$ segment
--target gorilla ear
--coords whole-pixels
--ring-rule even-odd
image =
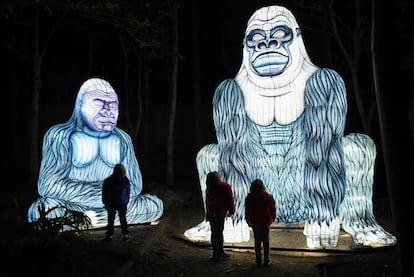
[[[301,36],[301,30],[298,26],[296,29],[296,33],[298,37]]]

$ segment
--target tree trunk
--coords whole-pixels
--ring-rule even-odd
[[[150,127],[151,119],[151,107],[152,109],[151,102],[150,93],[151,91],[149,74],[150,68],[150,62],[144,53],[143,58],[143,64],[142,71],[144,85],[143,90],[144,97],[143,98],[144,103],[143,104],[143,118],[146,120],[143,120],[143,142],[140,148],[140,153],[142,153],[142,157],[143,163],[142,161],[143,168],[149,172],[150,166],[150,155],[151,157],[150,147],[151,143],[150,139],[151,125]]]
[[[36,184],[37,176],[39,168],[39,159],[40,161],[39,152],[39,104],[41,84],[41,67],[42,59],[40,55],[40,33],[39,10],[39,6],[35,5],[34,9],[33,26],[32,48],[33,54],[33,77],[32,102],[30,116],[30,147],[29,170],[29,180],[30,184]]]
[[[174,141],[174,130],[176,111],[177,87],[178,56],[178,31],[177,14],[176,7],[174,7],[172,35],[173,36],[172,43],[173,54],[172,54],[171,77],[171,82],[170,105],[170,109],[168,129],[167,154],[167,183],[168,187],[172,187],[174,183],[174,169],[173,165]]]
[[[33,59],[33,73],[32,108],[30,114],[30,140],[29,177],[30,184],[37,184],[38,171],[40,167],[40,158],[39,151],[40,147],[39,132],[39,116],[40,94],[42,83],[42,62],[50,41],[57,28],[62,22],[66,15],[66,12],[62,13],[60,18],[50,31],[42,48],[40,46],[40,22],[39,18],[40,14],[40,4],[34,4],[33,31],[32,43]]]
[[[193,107],[194,129],[195,145],[198,146],[201,144],[201,132],[200,125],[201,127],[200,112],[201,109],[200,104],[200,66],[198,36],[199,31],[198,24],[198,13],[197,2],[192,2],[192,57],[193,57],[192,61],[193,71]]]
[[[137,101],[138,108],[137,106],[136,122],[133,129],[133,134],[134,136],[133,141],[135,149],[138,149],[137,140],[138,142],[138,136],[141,125],[143,113],[143,79],[144,70],[147,70],[142,67],[143,63],[143,56],[139,53],[138,60],[138,79],[137,98],[138,103]],[[126,104],[128,105],[128,101]]]
[[[334,7],[334,1],[331,1],[327,10],[330,23],[335,38],[343,55],[351,73],[352,90],[355,100],[359,117],[361,121],[364,133],[370,135],[370,124],[371,118],[367,112],[360,87],[359,69],[360,65],[361,49],[364,45],[361,45],[361,36],[363,35],[363,31],[361,13],[361,4],[359,0],[354,0],[352,5],[354,8],[354,24],[350,25],[354,27],[351,31],[351,37],[345,38],[342,37],[339,27],[338,15]],[[344,39],[352,39],[351,46],[347,47]],[[369,101],[367,105],[371,104]]]
[[[399,255],[399,276],[413,276],[414,271],[412,250],[413,242],[412,227],[408,227],[409,223],[404,222],[412,219],[412,207],[410,203],[411,193],[412,173],[414,162],[413,145],[409,131],[409,100],[405,92],[402,72],[398,70],[401,52],[398,48],[402,42],[398,34],[398,29],[396,25],[398,12],[394,1],[387,2],[372,0],[372,34],[371,49],[373,65],[374,84],[377,99],[380,130],[382,141],[386,176],[391,204],[392,215],[396,229],[397,244]],[[393,40],[383,34],[392,34]]]

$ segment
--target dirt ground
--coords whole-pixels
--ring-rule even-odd
[[[123,243],[119,228],[115,230],[114,240],[109,243],[102,241],[105,229],[88,230],[79,234],[63,234],[53,241],[29,238],[23,233],[11,232],[0,241],[4,256],[0,262],[0,276],[39,276],[82,277],[98,276],[102,277],[141,276],[151,277],[200,276],[257,276],[264,277],[268,276],[347,277],[397,277],[397,247],[388,247],[360,253],[345,253],[335,254],[280,251],[271,251],[272,265],[265,268],[257,268],[254,263],[254,250],[250,248],[237,248],[233,247],[225,249],[232,255],[228,260],[214,261],[210,259],[213,250],[206,244],[195,244],[182,239],[183,232],[203,221],[204,213],[200,193],[181,189],[169,190],[160,190],[153,192],[164,200],[164,213],[157,225],[131,225],[130,230],[135,239],[128,243]]]
[[[169,192],[164,195],[166,210],[164,217],[168,223],[160,236],[145,253],[138,265],[134,268],[132,276],[259,276],[263,277],[270,276],[325,276],[343,276],[350,276],[354,277],[358,276],[397,276],[397,252],[396,247],[379,248],[373,251],[365,251],[360,254],[349,254],[345,253],[337,254],[305,253],[301,254],[281,251],[272,251],[271,255],[272,263],[270,267],[262,268],[257,268],[254,262],[254,250],[230,248],[226,250],[233,255],[230,258],[222,261],[214,261],[210,259],[212,252],[210,247],[197,245],[179,238],[184,231],[200,223],[203,218],[203,209],[197,194],[186,192]]]

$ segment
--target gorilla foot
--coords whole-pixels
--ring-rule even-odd
[[[381,226],[377,224],[373,224],[368,226],[359,224],[353,224],[349,225],[343,225],[343,229],[351,235],[355,244],[360,245],[375,247],[383,246],[392,245],[396,244],[397,240],[395,236],[384,230]]]
[[[250,228],[244,220],[235,224],[231,218],[226,218],[223,233],[224,242],[229,243],[245,242],[250,240]],[[187,239],[195,241],[210,241],[211,233],[210,226],[209,222],[204,220],[204,221],[200,223],[194,227],[187,229],[184,233],[184,235]]]
[[[307,247],[312,249],[319,248],[332,247],[336,247],[338,242],[339,237],[340,225],[339,220],[340,219],[336,218],[330,222],[329,225],[325,222],[320,223],[307,221],[303,232],[306,237]]]
[[[189,229],[188,229],[184,232],[184,236],[188,239],[192,241],[209,241],[210,239],[211,234],[209,222],[208,222],[204,220],[204,221],[193,227]]]

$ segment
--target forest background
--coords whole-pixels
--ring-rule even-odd
[[[5,143],[1,158],[2,176],[12,176],[3,185],[6,192],[17,197],[24,209],[37,195],[37,180],[40,162],[43,135],[54,124],[66,122],[72,113],[77,93],[82,83],[92,77],[102,78],[110,82],[120,97],[120,115],[118,126],[132,137],[143,178],[144,190],[150,192],[159,185],[173,189],[178,186],[194,190],[197,198],[199,189],[195,158],[201,147],[216,141],[212,115],[212,100],[216,87],[221,81],[235,76],[241,65],[243,36],[249,17],[259,8],[268,5],[283,5],[292,11],[302,29],[303,38],[311,60],[316,66],[335,69],[346,83],[348,106],[346,134],[354,132],[368,134],[377,145],[377,158],[374,179],[373,199],[389,198],[401,248],[402,264],[413,263],[409,248],[413,243],[405,224],[406,212],[411,209],[409,187],[412,183],[414,123],[414,62],[413,2],[408,0],[386,1],[293,0],[289,1],[228,1],[141,0],[132,1],[68,0],[17,0],[0,2],[0,53],[3,66],[2,79],[5,115],[2,136]]]

